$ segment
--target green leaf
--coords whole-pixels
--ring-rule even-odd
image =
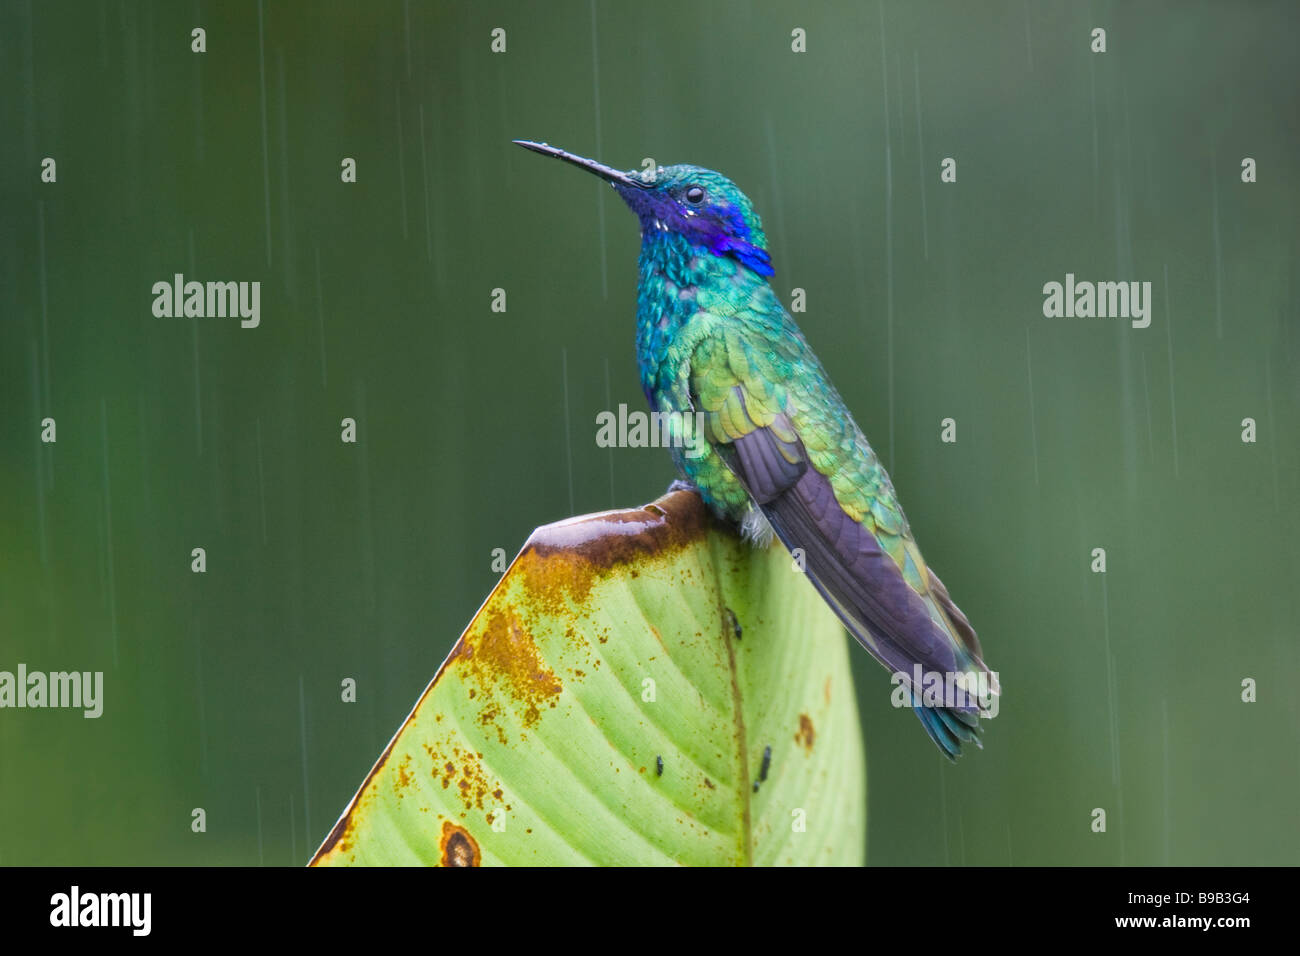
[[[845,636],[840,624],[780,544],[758,551],[715,522],[694,492],[674,491],[645,508],[584,516],[537,529],[470,624],[312,861],[313,865],[602,865],[862,864],[865,850],[865,768]]]

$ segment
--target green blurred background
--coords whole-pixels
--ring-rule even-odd
[[[594,416],[621,403],[643,408],[632,345],[637,228],[611,191],[577,172],[510,146],[510,138],[541,138],[621,167],[686,161],[721,169],[749,192],[765,219],[780,296],[807,289],[802,327],[891,472],[923,551],[977,627],[1005,694],[982,751],[947,767],[911,716],[890,708],[887,674],[855,650],[870,777],[868,861],[875,864],[1285,864],[1300,861],[1300,705],[1296,697],[1300,382],[1296,5],[1287,3],[612,3],[2,2],[0,25],[0,668],[105,670],[105,713],[0,710],[0,864],[304,863],[494,582],[492,549],[514,553],[536,524],[654,498],[674,476],[662,451],[597,449]],[[1044,319],[1042,286],[1070,272],[1085,280],[1150,280],[1156,304],[1148,330],[1110,319]],[[153,317],[151,285],[178,272],[202,280],[261,280],[261,324]],[[44,416],[57,418],[58,444],[38,442]],[[340,443],[341,418],[358,420],[359,443]],[[357,159],[358,183],[340,183],[342,157]],[[57,159],[57,184],[39,182],[44,156]],[[207,29],[207,53],[190,53],[192,27]],[[1108,833],[1090,832],[1092,808],[1108,810]],[[939,182],[942,158],[957,159],[957,183]],[[358,681],[358,703],[339,702],[344,677]],[[209,571],[190,573],[190,549],[202,546]],[[1258,183],[1239,181],[1245,156],[1258,161]],[[1090,573],[1094,547],[1107,549],[1107,574]],[[1089,52],[1095,26],[1107,29],[1107,53]],[[957,419],[957,443],[939,441],[943,418]],[[1245,677],[1258,680],[1258,703],[1240,702]],[[193,807],[207,810],[207,833],[190,832]],[[807,30],[807,53],[790,52],[793,28]],[[489,51],[494,27],[506,29],[507,52]],[[1258,422],[1258,442],[1240,441],[1245,417]],[[504,315],[489,310],[496,287],[508,292]]]

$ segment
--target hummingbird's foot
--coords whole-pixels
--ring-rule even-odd
[[[670,494],[679,491],[693,492],[699,494],[698,488],[688,481],[679,478],[672,481],[667,489],[666,494]]]

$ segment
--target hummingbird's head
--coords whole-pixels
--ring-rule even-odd
[[[774,274],[759,216],[750,201],[732,181],[714,171],[686,164],[658,167],[653,173],[636,171],[624,172],[551,146],[527,141],[514,141],[525,148],[571,163],[608,181],[640,219],[643,241],[650,242],[660,235],[671,234],[684,238],[694,246],[716,255],[731,257],[761,276],[770,276]]]

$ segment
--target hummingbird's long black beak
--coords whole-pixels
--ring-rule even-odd
[[[641,189],[649,188],[647,184],[625,173],[590,159],[579,156],[548,144],[522,140],[513,140],[516,144],[529,150],[567,162],[596,175],[612,184]]]

